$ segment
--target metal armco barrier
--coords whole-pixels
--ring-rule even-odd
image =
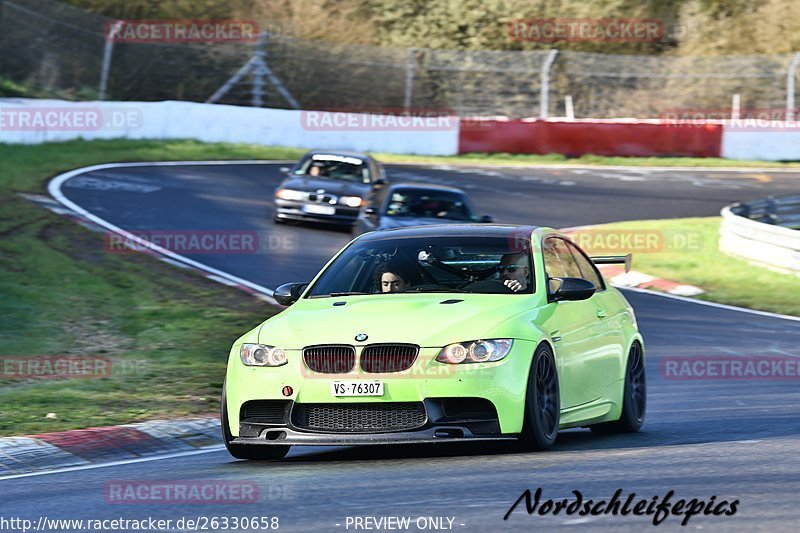
[[[721,213],[723,219],[720,232],[720,247],[721,251],[778,271],[800,275],[800,194],[791,196],[775,197],[744,203],[738,203],[725,207]]]

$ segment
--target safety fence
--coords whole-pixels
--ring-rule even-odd
[[[211,43],[108,39],[113,21],[53,0],[0,0],[0,92],[5,83],[22,86],[27,94],[75,100],[177,100],[281,108],[322,109],[343,111],[410,109],[448,110],[462,117],[545,117],[609,118],[632,117],[655,120],[674,109],[731,110],[734,99],[742,109],[794,109],[796,80],[800,54],[689,57],[607,54],[552,50],[516,51],[481,51],[389,48],[296,39],[277,28],[268,28],[261,41],[248,40]]]

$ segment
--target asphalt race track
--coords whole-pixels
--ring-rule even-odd
[[[668,516],[658,530],[683,529],[797,531],[800,484],[800,382],[796,380],[678,380],[665,377],[660,366],[663,358],[735,355],[800,357],[800,322],[754,314],[628,290],[646,343],[649,390],[647,421],[641,434],[599,437],[584,429],[562,432],[554,449],[545,453],[521,453],[511,445],[456,445],[365,448],[296,448],[281,462],[251,463],[232,460],[224,450],[197,455],[12,479],[0,480],[0,506],[26,518],[177,518],[205,516],[278,516],[282,531],[349,531],[347,517],[409,516],[416,532],[416,517],[450,517],[454,531],[473,531],[594,528],[607,530],[652,528],[652,516],[529,516],[521,504],[505,522],[502,518],[524,490],[542,488],[543,500],[573,498],[574,489],[593,500],[609,499],[618,488],[646,500],[675,490],[673,499],[740,500],[735,516],[695,516],[681,529],[681,517]],[[329,228],[271,224],[272,193],[280,178],[277,163],[215,166],[196,165],[111,169],[73,177],[61,187],[65,196],[88,211],[126,230],[258,230],[277,237],[264,253],[197,255],[190,258],[272,289],[282,282],[308,280],[350,236]],[[800,174],[759,172],[544,169],[425,168],[393,165],[388,167],[391,181],[428,181],[466,188],[482,213],[493,214],[498,222],[525,223],[565,227],[622,220],[716,215],[727,203],[798,191]],[[221,480],[258,482],[261,501],[255,504],[109,504],[104,498],[105,483],[120,480]]]

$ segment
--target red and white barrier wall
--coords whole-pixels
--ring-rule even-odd
[[[422,155],[451,155],[470,152],[495,153],[626,156],[639,157],[657,156],[714,157],[764,161],[800,160],[800,127],[768,131],[729,127],[723,123],[671,124],[656,120],[613,119],[603,120],[526,119],[518,120],[494,119],[460,120],[456,117],[408,118],[399,113],[370,114],[272,109],[171,101],[161,102],[74,102],[27,99],[0,99],[0,143],[36,143],[82,139],[192,139],[208,142],[245,143],[303,148],[323,148]],[[60,119],[47,124],[33,123],[20,124],[20,111],[40,117],[57,113]],[[90,124],[77,124],[73,121],[90,121],[93,113],[96,120]]]

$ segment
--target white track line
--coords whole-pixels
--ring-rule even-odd
[[[244,286],[272,298],[274,291],[270,289],[214,268],[171,251],[133,234],[91,213],[65,197],[61,190],[63,183],[72,178],[85,173],[108,169],[151,166],[220,165],[243,164],[280,164],[284,161],[260,161],[218,161],[196,162],[185,161],[177,162],[148,162],[103,164],[75,169],[59,175],[52,179],[48,185],[48,190],[52,197],[63,205],[96,224],[104,228],[153,251],[171,259],[224,279],[232,283]]]
[[[220,444],[201,449],[182,452],[177,452],[158,456],[146,457],[102,463],[75,466],[43,471],[32,472],[5,476],[0,476],[0,481],[53,474],[95,469],[154,461],[175,458],[197,455],[221,451],[225,449],[224,445]]]
[[[102,227],[131,239],[137,240],[147,247],[170,258],[250,288],[271,298],[274,291],[270,289],[205,265],[165,249],[129,233],[82,208],[65,197],[61,191],[62,184],[69,179],[84,173],[100,170],[131,167],[162,166],[186,166],[260,164],[278,164],[288,162],[283,160],[242,160],[240,161],[184,161],[117,163],[95,165],[72,170],[54,177],[48,185],[49,192],[57,201]],[[800,321],[799,317],[749,309],[644,289],[628,288],[625,289],[661,297],[674,299],[690,303],[767,317],[796,321]],[[653,170],[661,170],[661,167],[585,167],[589,168],[599,168],[618,169],[647,168]],[[713,168],[676,169],[686,171],[721,170]],[[767,171],[783,170],[789,172],[800,172],[799,167],[797,170],[781,169],[763,169]],[[433,164],[407,163],[422,167],[435,165]],[[751,171],[755,169],[728,169],[725,171]],[[592,226],[581,226],[567,229],[572,230],[586,228]],[[663,167],[664,170],[677,170],[670,167]],[[563,168],[577,168],[567,165],[562,165]],[[548,168],[543,165],[537,168]]]

